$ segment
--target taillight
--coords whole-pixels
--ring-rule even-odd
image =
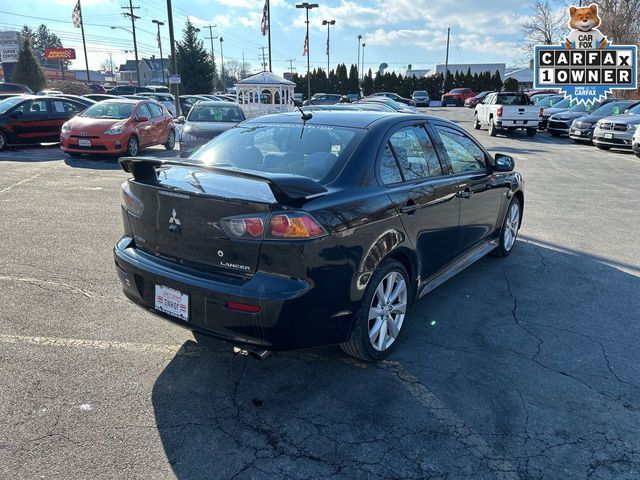
[[[499,117],[503,115],[503,107],[501,106],[499,107],[498,108],[496,114]]]
[[[311,215],[304,212],[288,212],[286,213],[279,213],[268,216],[250,216],[230,217],[222,219],[221,224],[223,229],[231,238],[246,239],[270,239],[274,240],[285,239],[309,239],[321,237],[328,233]]]
[[[136,217],[140,217],[143,211],[144,206],[142,202],[134,195],[130,189],[128,181],[125,181],[122,185],[122,196],[121,203],[122,207],[126,210],[132,215]]]
[[[298,212],[293,213],[281,214],[273,215],[270,219],[268,232],[270,237],[274,238],[291,239],[307,239],[319,237],[326,235],[326,230],[312,217],[306,213]]]
[[[262,217],[237,217],[233,218],[222,219],[222,224],[223,228],[228,235],[238,238],[245,237],[261,238],[264,230],[264,223]]]

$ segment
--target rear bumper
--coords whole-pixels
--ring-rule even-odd
[[[336,314],[323,318],[316,315],[318,292],[313,282],[299,279],[291,279],[259,272],[249,279],[243,279],[191,269],[140,251],[130,237],[124,237],[113,247],[117,274],[122,284],[124,294],[133,302],[154,314],[185,328],[205,333],[236,344],[256,346],[269,350],[290,350],[342,343],[348,339],[354,314],[338,305],[331,305]],[[183,321],[155,309],[155,285],[161,285],[178,290],[189,295],[189,321]],[[242,303],[261,307],[259,313],[249,313],[228,309],[228,302]]]
[[[539,120],[516,120],[499,118],[496,123],[497,128],[537,128],[539,124]]]

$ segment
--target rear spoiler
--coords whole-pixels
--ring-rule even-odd
[[[262,175],[257,173],[253,173],[222,168],[211,165],[182,161],[163,159],[151,157],[123,157],[118,160],[124,171],[132,174],[135,180],[155,184],[159,183],[156,168],[176,166],[202,169],[219,174],[259,181],[267,183],[278,203],[285,205],[295,206],[314,196],[326,193],[327,189],[315,181],[307,177],[295,175],[279,174]]]

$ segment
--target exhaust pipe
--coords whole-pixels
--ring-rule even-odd
[[[250,356],[256,360],[256,361],[260,361],[264,360],[269,357],[272,353],[271,351],[262,349],[254,349],[250,347],[240,347],[234,346],[233,351],[235,355]]]

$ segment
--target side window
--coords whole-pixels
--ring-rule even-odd
[[[144,103],[138,108],[136,116],[138,117],[142,116],[146,116],[147,118],[151,118],[151,112],[150,112],[148,107],[146,106],[149,104]]]
[[[62,106],[64,113],[71,114],[75,114],[83,110],[82,109],[79,105],[78,105],[74,103],[66,101],[62,101]],[[58,108],[55,108],[56,112],[58,112]]]
[[[162,109],[156,104],[149,103],[147,105],[151,112],[151,116],[155,118],[158,117],[162,116]]]
[[[442,175],[442,170],[435,149],[424,128],[420,127],[407,127],[401,129],[393,134],[390,139],[390,143],[397,158],[406,182],[415,179]]]
[[[436,127],[446,151],[454,173],[459,173],[469,171],[473,171],[486,170],[485,158],[485,154],[472,139],[460,132],[443,127]]]
[[[387,141],[380,164],[380,173],[383,183],[386,185],[402,182],[402,177],[395,157]]]
[[[26,114],[38,114],[47,112],[47,100],[34,100],[28,103],[26,102],[20,107],[23,107],[22,111]]]

